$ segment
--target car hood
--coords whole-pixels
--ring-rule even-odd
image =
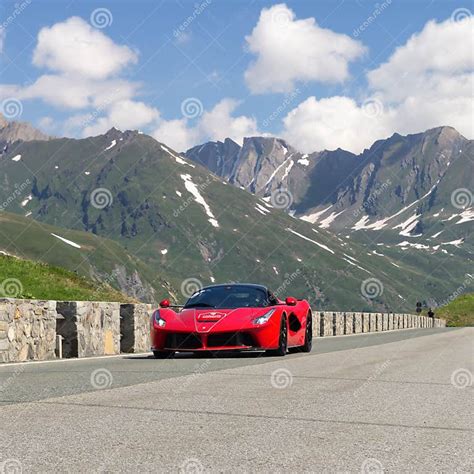
[[[175,322],[184,330],[194,331],[202,333],[213,331],[234,331],[251,327],[255,327],[253,323],[254,319],[264,314],[272,308],[248,308],[226,309],[200,308],[195,308],[183,309],[181,312],[175,313]]]

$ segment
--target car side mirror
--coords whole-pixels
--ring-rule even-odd
[[[170,306],[170,301],[167,299],[163,299],[165,300],[162,300],[159,304],[160,307],[163,308],[169,308]]]
[[[295,306],[297,304],[297,300],[293,297],[287,297],[285,301],[285,304],[288,306]]]

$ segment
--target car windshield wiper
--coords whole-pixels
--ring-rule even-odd
[[[215,306],[210,304],[204,303],[194,303],[196,304],[191,304],[184,307],[184,309],[186,309],[196,307],[204,307],[215,308]]]

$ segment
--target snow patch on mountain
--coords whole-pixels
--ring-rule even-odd
[[[309,222],[313,224],[317,222],[320,216],[321,216],[333,206],[331,204],[330,206],[320,211],[310,214],[301,216],[300,218],[301,220]]]
[[[325,245],[320,243],[293,230],[289,228],[286,229],[286,230],[298,236],[303,239],[308,241],[333,254],[335,254],[335,252]]]
[[[191,175],[187,174],[183,174],[179,176],[183,179],[186,190],[194,196],[194,200],[203,207],[206,213],[209,218],[208,220],[211,224],[213,226],[217,228],[219,224],[211,210],[209,206],[201,194],[198,188],[192,180]]]
[[[24,207],[33,199],[32,195],[31,194],[25,198],[21,203],[21,206]]]
[[[115,139],[113,140],[112,140],[109,146],[104,149],[104,151],[110,150],[112,148],[116,145],[117,141]]]
[[[297,160],[297,163],[302,165],[305,166],[309,166],[309,160],[307,159],[309,155],[308,154],[304,154],[301,158]]]
[[[189,163],[182,158],[174,154],[173,152],[163,145],[160,145],[163,150],[175,159],[177,163],[184,165],[191,166],[189,167],[195,168],[195,165],[190,163]]]
[[[472,209],[468,209],[458,215],[462,218],[455,224],[458,225],[464,223],[469,222],[474,220],[474,209],[470,208]]]
[[[340,215],[344,212],[346,211],[344,210],[338,213],[334,212],[333,212],[326,218],[320,222],[319,227],[322,228],[329,228],[330,224]]]
[[[51,234],[51,235],[69,245],[75,248],[76,248],[80,249],[81,247],[80,245],[70,240],[64,238],[56,234],[52,233]]]

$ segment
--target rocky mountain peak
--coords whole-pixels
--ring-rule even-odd
[[[8,125],[8,121],[6,119],[3,114],[0,113],[0,128],[3,128],[7,126]]]
[[[48,140],[52,138],[32,126],[26,122],[8,121],[4,116],[0,114],[0,143],[6,145],[18,141]]]

